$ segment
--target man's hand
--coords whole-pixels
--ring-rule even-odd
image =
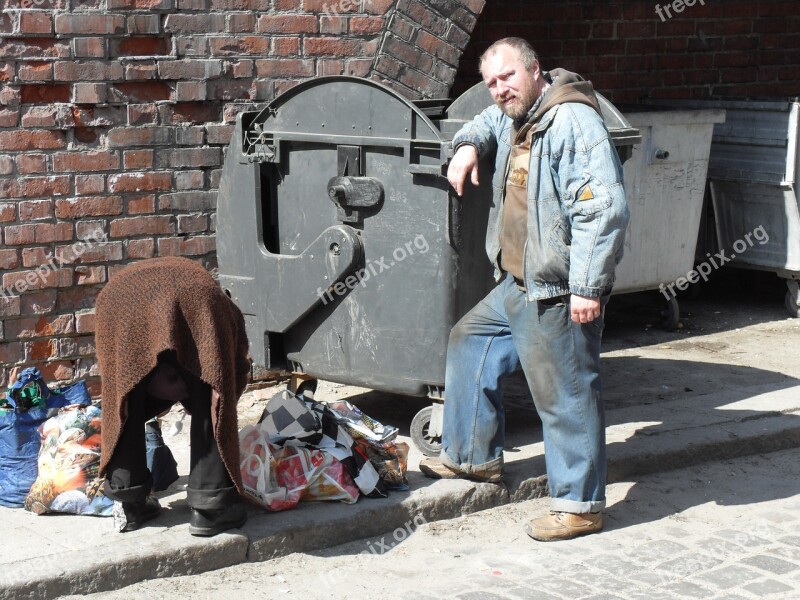
[[[464,184],[468,174],[471,175],[471,181],[473,185],[479,186],[478,173],[478,157],[476,148],[470,144],[462,144],[455,153],[448,167],[447,177],[449,182],[456,192],[459,197],[463,196]]]
[[[599,317],[601,310],[601,303],[599,298],[588,297],[572,294],[570,300],[570,309],[572,321],[578,323],[588,323]]]

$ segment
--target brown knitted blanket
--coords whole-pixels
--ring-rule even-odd
[[[186,258],[167,257],[147,260],[132,264],[113,277],[98,296],[96,306],[96,347],[102,383],[102,452],[100,472],[103,476],[126,421],[128,394],[156,366],[160,352],[173,350],[181,366],[212,387],[212,423],[220,454],[237,489],[242,492],[237,423],[237,402],[246,385],[250,367],[243,315],[202,266]]]

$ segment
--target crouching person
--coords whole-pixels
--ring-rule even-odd
[[[191,446],[187,501],[191,509],[190,534],[209,537],[246,523],[246,510],[240,498],[242,487],[239,465],[237,413],[236,404],[246,385],[250,367],[243,315],[203,267],[185,258],[165,257],[132,264],[113,277],[98,296],[96,310],[96,344],[103,391],[101,475],[106,475],[105,494],[121,503],[122,512],[115,515],[120,531],[131,531],[157,516],[161,507],[151,492],[152,476],[146,464],[145,422],[180,401],[191,416],[190,442]]]

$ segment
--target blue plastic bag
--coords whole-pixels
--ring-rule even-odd
[[[20,373],[17,381],[11,386],[0,410],[0,505],[8,507],[22,507],[26,496],[37,477],[38,469],[37,460],[41,442],[38,427],[58,409],[71,404],[90,404],[90,397],[83,381],[56,391],[48,389],[37,368],[27,368]]]

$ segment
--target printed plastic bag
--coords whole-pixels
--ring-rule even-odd
[[[294,507],[302,500],[338,500],[348,503],[357,502],[359,491],[343,464],[331,453],[321,450],[287,445],[282,447],[269,441],[269,427],[263,422],[243,428],[240,434],[241,471],[245,493],[256,503],[272,511],[286,510]]]
[[[21,372],[4,399],[0,400],[0,505],[8,507],[22,507],[26,496],[37,476],[37,460],[41,440],[38,427],[59,408],[75,403],[88,404],[90,400],[83,381],[58,391],[49,390],[37,368],[27,368]]]
[[[49,419],[41,426],[41,446],[38,459],[38,475],[24,502],[25,509],[40,515],[49,512],[64,512],[83,515],[111,516],[114,502],[102,494],[103,479],[98,477],[100,458],[101,428],[101,410],[96,406],[77,406],[73,405],[60,410],[56,416]]]

